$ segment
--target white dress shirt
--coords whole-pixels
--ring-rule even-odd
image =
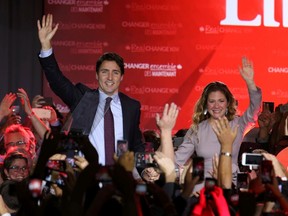
[[[99,164],[105,165],[105,154],[104,133],[104,109],[106,101],[107,95],[99,89],[99,103],[92,127],[89,135],[89,139],[93,146],[94,146],[98,153],[99,159]],[[114,124],[115,146],[115,153],[117,149],[117,140],[123,140],[123,120],[121,102],[119,97],[118,94],[112,96],[112,100],[110,105],[114,120]]]

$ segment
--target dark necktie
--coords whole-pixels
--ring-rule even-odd
[[[113,155],[115,151],[115,147],[114,126],[114,121],[112,112],[110,106],[112,99],[111,97],[107,97],[106,100],[104,111],[104,132],[105,150],[105,164],[107,165],[111,165],[114,163],[113,159]]]

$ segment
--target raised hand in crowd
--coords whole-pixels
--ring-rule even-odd
[[[57,153],[57,154],[52,155],[49,159],[50,160],[64,160],[62,161],[66,160],[67,156],[66,155]]]
[[[170,132],[174,127],[175,126],[179,111],[179,109],[175,103],[171,103],[169,107],[169,104],[165,104],[164,109],[161,117],[160,114],[157,113],[156,116],[156,123],[160,130],[162,131],[166,131],[166,130]]]
[[[46,132],[50,130],[42,120],[33,112],[30,102],[29,98],[25,90],[21,88],[19,88],[17,94],[17,95],[21,100],[22,105],[28,117],[31,120],[32,124],[36,131],[39,135],[41,139],[43,139]]]
[[[41,95],[37,95],[32,99],[31,106],[34,108],[39,108],[43,107],[44,100],[43,102],[44,97]]]
[[[38,35],[42,48],[43,51],[52,48],[51,43],[51,41],[56,32],[57,32],[59,24],[56,24],[53,28],[53,15],[51,14],[47,14],[45,17],[45,14],[42,18],[42,21],[38,20],[37,22],[38,30]]]
[[[160,176],[160,173],[158,172],[157,171],[154,167],[148,167],[144,169],[141,174],[142,179],[148,182],[154,182],[158,180],[159,180]]]
[[[191,215],[191,216],[204,215],[213,213],[220,216],[226,216],[230,215],[229,210],[227,203],[223,194],[222,188],[219,187],[215,185],[213,188],[213,190],[208,192],[205,187],[200,190],[199,202],[198,202],[192,210]],[[207,196],[213,197],[212,198],[212,199],[207,198]]]
[[[17,113],[15,112],[20,112],[12,109],[14,108],[10,106],[15,102],[15,101],[17,97],[16,94],[12,93],[9,93],[5,95],[0,104],[0,121],[5,120],[3,123],[3,124],[0,129],[1,129],[1,133],[3,134],[6,128],[11,125],[14,124],[20,124],[21,122],[21,116]]]
[[[127,172],[132,172],[134,168],[134,153],[129,151],[128,151],[124,153],[118,158],[115,153],[114,156],[114,158],[115,162],[122,166]]]
[[[85,169],[89,164],[89,162],[84,158],[86,157],[78,156],[74,156],[75,163],[77,166],[77,168],[74,168],[78,171],[81,171]]]
[[[26,114],[29,116],[31,116],[32,112],[33,112],[32,109],[29,98],[26,92],[23,88],[19,88],[17,94],[17,95],[21,100],[21,102]]]
[[[167,157],[174,161],[174,151],[172,137],[172,129],[174,128],[179,112],[179,107],[174,103],[169,104],[165,104],[162,115],[160,116],[157,112],[156,117],[156,123],[160,131],[160,137],[161,143],[157,151],[161,152]],[[141,175],[147,181],[154,181],[158,179],[159,177],[159,173],[158,173],[153,169],[155,168],[145,168]]]
[[[176,178],[175,165],[175,164],[171,159],[167,157],[161,152],[157,151],[158,152],[155,152],[154,158],[162,171],[164,172],[165,176],[166,183],[174,183]]]
[[[219,159],[219,155],[216,153],[215,153],[212,159],[212,170],[210,171],[209,172],[211,176],[212,177],[216,179],[218,179],[218,175]]]
[[[248,89],[253,90],[257,90],[254,80],[254,73],[253,62],[246,57],[243,57],[242,60],[242,64],[239,68],[240,73],[245,82],[246,82]]]
[[[160,130],[160,137],[161,143],[159,148],[157,149],[162,152],[174,161],[174,151],[172,139],[172,129],[174,128],[179,112],[179,107],[174,103],[169,104],[165,104],[163,112],[161,117],[157,112],[156,117],[156,123],[158,127]]]
[[[192,169],[193,161],[191,161],[190,165],[189,165],[187,170],[185,174],[184,180],[183,189],[181,193],[181,196],[185,199],[187,200],[191,195],[193,191],[194,187],[197,183],[199,180],[199,176],[192,178]]]
[[[9,115],[11,113],[11,109],[10,108],[12,104],[13,104],[17,97],[16,98],[16,94],[12,93],[9,93],[5,95],[0,104],[0,121],[5,117]]]
[[[225,117],[220,118],[213,122],[212,127],[221,145],[221,149],[224,151],[227,151],[231,153],[232,149],[232,145],[235,138],[237,134],[238,126],[233,128],[230,127],[228,119],[224,116]]]
[[[238,129],[238,126],[231,128],[229,124],[228,120],[225,116],[222,118],[220,118],[214,121],[212,125],[212,128],[216,135],[221,145],[221,149],[220,154],[218,170],[218,185],[224,188],[230,189],[232,185],[232,149],[233,143],[236,137]]]
[[[285,177],[288,178],[287,172],[285,168],[276,157],[275,155],[268,153],[262,153],[262,154],[266,160],[270,160],[272,161],[273,169],[274,167],[275,176],[281,178]]]

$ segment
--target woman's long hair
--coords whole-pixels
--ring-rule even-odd
[[[208,109],[207,108],[207,103],[208,97],[211,92],[219,91],[223,93],[225,96],[227,100],[228,105],[227,109],[227,113],[226,116],[229,121],[233,120],[236,112],[236,101],[228,88],[224,83],[217,81],[215,82],[209,83],[204,89],[202,94],[195,105],[194,112],[192,120],[193,120],[193,124],[191,126],[193,131],[197,131],[198,125],[203,121],[209,118],[210,118],[210,116],[209,112],[205,113],[203,112]]]

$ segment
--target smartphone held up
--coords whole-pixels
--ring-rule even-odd
[[[123,154],[128,151],[128,141],[126,140],[117,140],[117,157],[119,157]]]
[[[65,179],[68,177],[66,172],[66,162],[63,160],[49,160],[46,165],[45,174],[45,176],[44,180],[58,185],[59,186],[64,186],[65,184]]]
[[[248,173],[244,172],[238,172],[237,175],[237,190],[243,192],[248,191],[249,187],[249,180]]]
[[[11,110],[13,115],[19,115],[20,113],[20,106],[18,105],[13,105],[15,106],[11,106]]]
[[[241,163],[244,166],[249,166],[251,170],[252,169],[258,169],[259,166],[263,160],[263,156],[262,154],[254,153],[246,153],[246,152],[242,154]]]
[[[216,185],[217,187],[217,180],[213,178],[205,178],[205,185],[204,183],[205,191],[205,195],[206,199],[212,199],[212,197],[211,193],[214,189]]]
[[[150,153],[146,152],[136,152],[135,155],[135,167],[138,168],[145,169],[143,168],[153,167],[157,167],[157,164],[154,158],[154,154],[156,153],[152,152],[154,153],[148,152]]]
[[[192,178],[196,178],[194,177],[199,176],[199,180],[198,183],[202,182],[203,180],[204,182],[204,158],[202,157],[193,157],[192,159],[193,167],[192,174]]]
[[[272,161],[268,160],[263,160],[261,163],[261,180],[263,184],[272,183],[272,172],[273,168]]]
[[[41,119],[50,119],[51,117],[51,110],[42,108],[32,108],[32,111]]]

